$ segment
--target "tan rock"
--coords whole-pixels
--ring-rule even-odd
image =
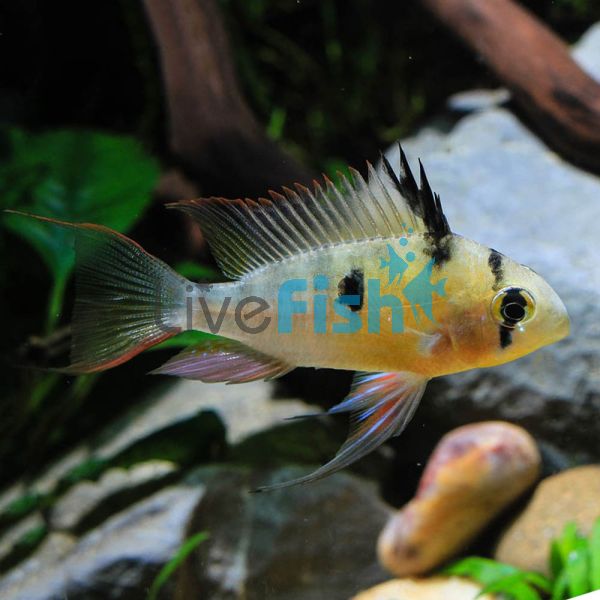
[[[524,429],[505,422],[482,422],[458,428],[443,437],[434,451],[423,474],[415,497],[390,520],[380,535],[378,549],[380,561],[386,568],[397,576],[419,575],[429,571],[457,553],[475,537],[496,515],[534,483],[539,474],[540,456],[534,441]]]
[[[465,578],[454,577],[435,577],[424,579],[395,579],[381,584],[362,592],[351,600],[476,600],[493,600],[494,596],[487,595],[479,596],[482,586]]]
[[[600,515],[600,465],[589,465],[570,469],[546,479],[540,483],[528,505],[503,534],[498,545],[495,555],[495,559],[526,569],[548,573],[548,559],[551,541],[562,533],[566,523],[572,521],[576,523],[582,533],[586,534],[590,532],[593,523]]]

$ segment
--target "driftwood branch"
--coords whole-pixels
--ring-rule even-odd
[[[512,92],[515,100],[549,144],[566,158],[594,171],[600,171],[600,85],[580,68],[571,57],[563,41],[530,13],[511,0],[422,0],[423,4],[440,20],[486,61],[489,67]]]
[[[268,189],[297,181],[306,182],[310,180],[309,174],[267,137],[245,102],[237,81],[227,37],[215,0],[145,0],[145,6],[159,49],[167,101],[170,148],[175,159],[190,178],[200,185],[203,193],[230,196],[263,196]]]

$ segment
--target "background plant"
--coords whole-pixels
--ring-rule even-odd
[[[481,594],[493,593],[509,600],[541,600],[546,597],[555,600],[565,600],[600,589],[600,517],[595,523],[589,536],[580,534],[575,523],[568,523],[559,537],[552,541],[549,562],[551,577],[548,578],[538,573],[522,570],[515,567],[489,559],[477,557],[468,557],[453,564],[445,570],[445,573],[469,577],[479,582],[484,586]]]

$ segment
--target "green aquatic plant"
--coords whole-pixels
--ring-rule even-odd
[[[127,231],[139,218],[148,204],[159,173],[157,162],[146,154],[139,143],[132,138],[82,130],[61,130],[38,134],[31,134],[15,127],[2,133],[3,159],[0,165],[0,188],[1,208],[18,210],[69,221],[99,223],[121,232]],[[52,274],[53,282],[47,309],[46,334],[52,332],[61,313],[65,288],[74,265],[74,254],[66,251],[73,232],[6,213],[2,219],[4,226],[30,243],[36,250]]]
[[[467,577],[476,580],[484,586],[481,594],[488,593],[500,594],[512,600],[541,600],[541,593],[551,594],[552,582],[542,575],[534,572],[521,570],[513,566],[490,559],[477,557],[469,557],[456,562],[444,571],[449,574]]]
[[[554,600],[564,600],[600,589],[600,517],[595,523],[589,536],[585,537],[578,531],[575,523],[568,523],[559,537],[552,541],[549,562],[551,575],[550,579],[536,572],[525,571],[513,566],[489,559],[477,557],[469,557],[458,561],[445,569],[445,573],[473,578],[484,586],[480,594],[493,593],[509,600],[540,600],[545,597]]]
[[[552,600],[560,600],[577,596],[600,589],[600,518],[595,524],[589,537],[582,536],[574,523],[567,524],[561,536],[553,541],[551,548],[550,566],[555,582],[552,596]]]
[[[156,600],[161,589],[170,578],[192,552],[203,542],[209,538],[208,532],[199,532],[186,540],[179,548],[171,560],[164,565],[154,580],[148,593],[147,600]]]

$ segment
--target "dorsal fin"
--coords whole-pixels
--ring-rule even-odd
[[[293,189],[283,187],[283,194],[270,191],[270,199],[261,198],[257,201],[245,199],[204,198],[173,203],[167,206],[188,213],[197,218],[216,258],[225,275],[231,278],[239,278],[252,271],[277,261],[319,248],[360,240],[406,236],[414,232],[427,234],[435,245],[451,232],[442,210],[439,195],[433,193],[420,162],[420,188],[416,183],[401,147],[397,176],[385,156],[377,169],[368,163],[368,183],[355,169],[349,169],[351,178],[339,174],[338,188],[325,176],[323,186],[315,180],[312,190],[296,183]]]

